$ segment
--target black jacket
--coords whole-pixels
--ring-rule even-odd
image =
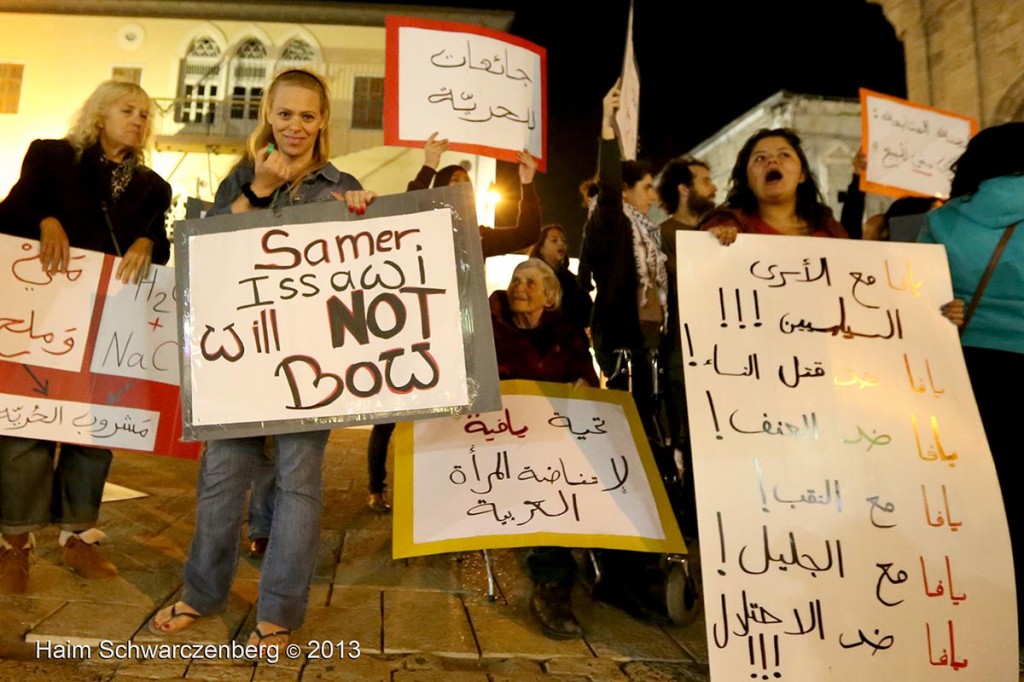
[[[164,218],[171,201],[171,186],[151,169],[141,166],[136,169],[130,182],[116,202],[110,199],[110,170],[106,167],[98,144],[88,149],[76,160],[76,151],[66,139],[54,140],[34,140],[25,155],[20,178],[0,206],[0,232],[31,239],[40,239],[40,221],[46,217],[55,217],[65,230],[71,246],[112,254],[116,252],[104,211],[105,207],[122,254],[141,236],[153,241],[152,262],[166,264],[170,255],[170,245],[166,234]]]
[[[591,324],[591,334],[595,350],[607,352],[620,348],[638,348],[644,345],[640,328],[637,298],[637,276],[633,250],[632,225],[624,213],[622,195],[623,187],[620,152],[616,140],[602,140],[599,152],[599,190],[596,207],[585,225],[580,267],[582,289],[590,290],[590,276],[592,276],[597,289],[594,300]]]

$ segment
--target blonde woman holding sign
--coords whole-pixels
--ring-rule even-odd
[[[247,156],[220,185],[210,216],[332,200],[346,201],[350,211],[362,214],[375,196],[352,176],[338,170],[329,161],[330,97],[325,79],[309,71],[294,69],[280,73],[272,82],[260,107],[260,123],[249,139]],[[303,624],[319,542],[322,496],[321,464],[329,433],[328,429],[275,435],[275,498],[269,540],[261,571],[256,626],[247,643],[261,651],[287,646],[291,632]],[[246,491],[263,454],[264,436],[209,441],[202,458],[198,482],[196,528],[185,570],[182,600],[157,612],[148,628],[156,634],[177,632],[189,626],[195,619],[225,610],[238,559],[238,543]]]
[[[33,141],[25,156],[20,179],[0,206],[0,232],[40,241],[40,261],[48,273],[68,272],[71,247],[95,250],[122,257],[114,276],[126,283],[141,281],[152,263],[166,264],[170,251],[163,220],[171,200],[171,187],[144,163],[144,151],[152,136],[152,102],[144,90],[136,84],[108,80],[97,87],[82,107],[68,135],[62,139]],[[62,563],[88,580],[115,578],[118,570],[95,547],[106,536],[97,526],[102,493],[112,459],[111,450],[75,444],[62,444],[55,470],[56,442],[3,435],[0,440],[0,594],[22,594],[28,590],[29,553],[33,543],[32,532],[52,522],[59,526]]]

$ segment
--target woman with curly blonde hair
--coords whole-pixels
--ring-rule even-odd
[[[76,113],[66,139],[80,154],[98,141],[105,126],[105,119],[112,106],[122,100],[129,99],[136,100],[143,115],[143,125],[140,144],[133,152],[142,156],[152,147],[154,134],[152,122],[155,118],[156,111],[151,99],[141,86],[130,82],[110,80],[103,83],[92,93],[80,110]]]
[[[143,89],[133,83],[110,81],[102,83],[85,102],[65,139],[33,141],[25,155],[20,178],[0,207],[0,230],[21,238],[39,240],[41,265],[50,273],[68,271],[71,246],[121,256],[114,275],[126,283],[143,279],[152,263],[166,263],[171,252],[163,221],[171,200],[171,186],[144,164],[144,150],[152,135],[152,102]],[[3,436],[0,443],[0,594],[24,594],[28,587],[28,554],[34,542],[31,532],[53,522],[61,528],[59,541],[63,563],[87,579],[113,578],[118,570],[94,547],[104,536],[97,524],[102,493],[112,457],[109,450],[74,444],[62,444],[56,470],[53,465],[57,444],[49,441]]]

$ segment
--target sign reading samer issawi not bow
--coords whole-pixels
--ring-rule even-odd
[[[320,429],[347,423],[366,423],[496,408],[500,403],[484,288],[469,283],[482,275],[482,260],[470,191],[438,190],[377,199],[365,218],[351,217],[342,201],[178,223],[176,242],[183,292],[183,395],[186,436],[205,439]]]

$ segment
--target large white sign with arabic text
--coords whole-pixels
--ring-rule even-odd
[[[957,329],[938,312],[953,296],[942,246],[743,234],[728,248],[706,233],[678,234],[678,271],[682,345],[695,471],[708,642],[713,679],[863,680],[908,679],[1017,680],[1013,568],[1006,521],[996,476],[960,350]]]
[[[502,384],[502,411],[442,418],[400,425],[396,449],[396,508],[395,557],[470,549],[543,545],[620,548],[653,551],[683,551],[682,541],[630,395],[626,392],[571,388],[567,385],[505,380]]]

